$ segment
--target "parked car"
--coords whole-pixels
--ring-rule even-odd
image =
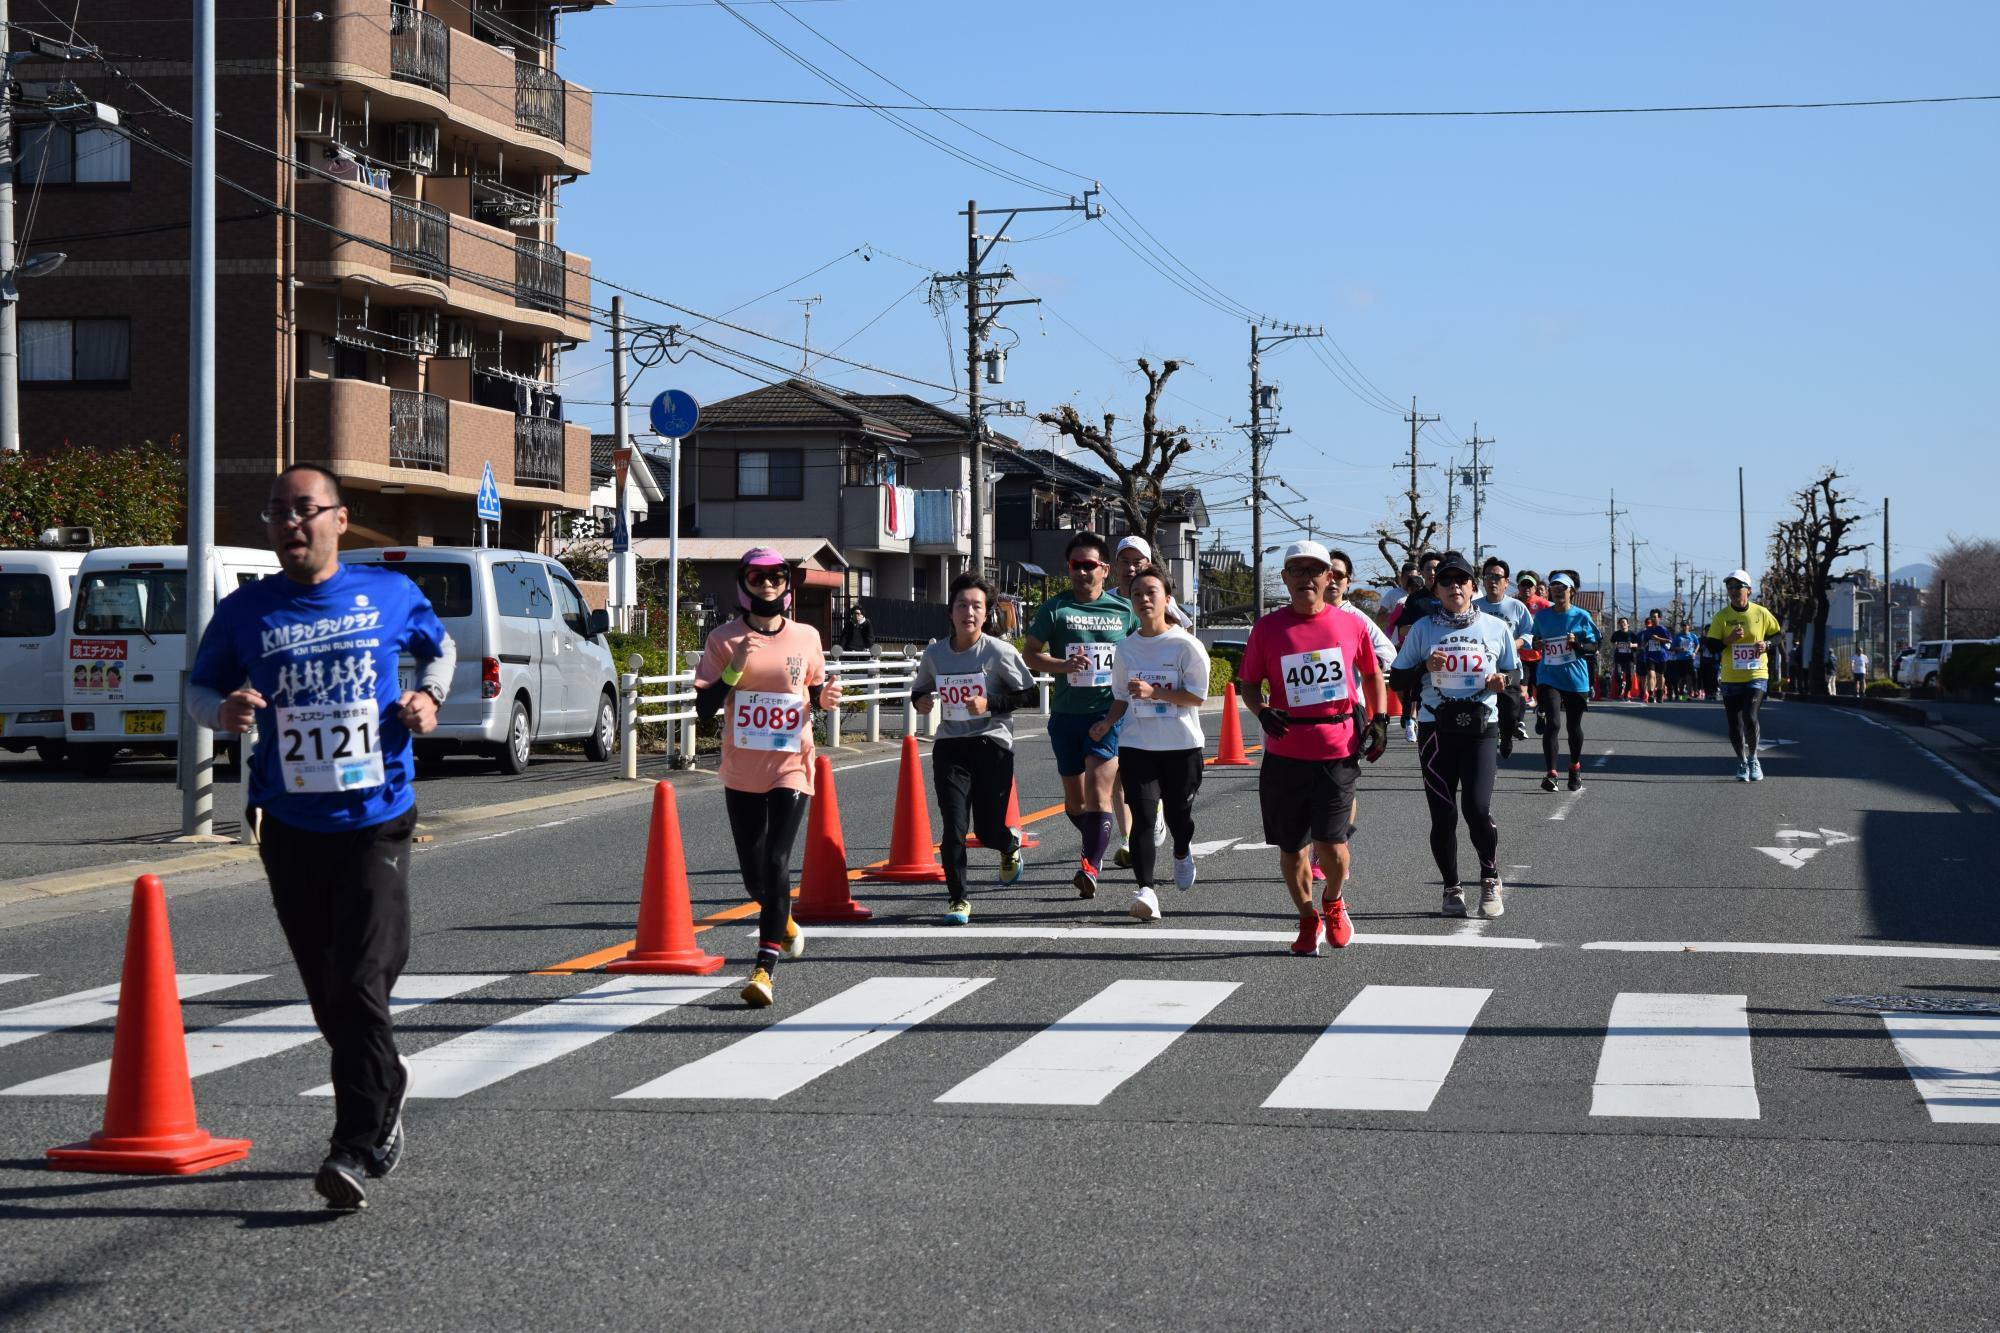
[[[1973,639],[1919,641],[1911,655],[1899,659],[1895,668],[1895,683],[1911,688],[1937,689],[1943,665],[1957,649],[1967,646],[1983,645],[1994,641]]]
[[[185,546],[103,548],[84,555],[77,572],[77,589],[63,657],[64,736],[71,762],[87,774],[102,774],[121,750],[177,755],[186,659],[187,550]],[[280,571],[271,551],[218,546],[211,567],[214,597],[218,600],[236,588]],[[238,752],[236,740],[218,738],[218,749],[233,762]]]
[[[59,763],[64,755],[64,653],[65,631],[84,554],[80,551],[0,550],[0,749],[21,754],[32,747],[45,763]]]
[[[567,571],[556,561],[532,552],[466,547],[384,547],[342,551],[342,561],[390,568],[409,576],[425,594],[455,642],[457,666],[436,730],[414,743],[419,766],[432,767],[446,754],[461,750],[488,753],[511,775],[526,771],[534,744],[580,740],[589,759],[603,762],[614,754],[619,736],[617,670],[605,637],[609,621],[604,611],[591,611]],[[406,657],[400,667],[406,686],[415,679],[415,662]]]

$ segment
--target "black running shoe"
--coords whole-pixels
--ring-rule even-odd
[[[1569,770],[1567,783],[1568,789],[1572,792],[1582,790],[1583,784],[1580,766],[1573,766]]]
[[[344,1150],[336,1150],[325,1159],[314,1178],[314,1189],[324,1198],[329,1209],[344,1212],[360,1211],[367,1207],[365,1180],[367,1168],[358,1156]]]
[[[1541,789],[1546,792],[1554,792],[1558,789],[1555,770],[1549,770],[1541,781]]]

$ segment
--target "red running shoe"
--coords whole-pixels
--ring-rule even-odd
[[[1291,947],[1293,954],[1301,956],[1317,956],[1320,946],[1328,940],[1325,924],[1317,913],[1312,913],[1301,918],[1299,936]]]
[[[1343,896],[1336,898],[1323,909],[1325,936],[1334,948],[1344,948],[1351,942],[1354,932]]]
[[[1327,879],[1325,873],[1319,864],[1315,855],[1310,864],[1310,875],[1312,880],[1316,882],[1323,882]]]

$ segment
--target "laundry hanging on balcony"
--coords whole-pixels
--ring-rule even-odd
[[[889,537],[896,540],[908,540],[913,536],[916,524],[915,515],[915,488],[883,484],[884,497],[885,528]]]

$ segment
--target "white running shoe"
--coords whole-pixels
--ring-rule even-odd
[[[1414,720],[1406,720],[1404,726],[1404,736],[1407,743],[1413,744],[1417,743],[1417,728]]]
[[[1446,917],[1462,918],[1467,916],[1467,905],[1465,892],[1462,886],[1453,886],[1443,890],[1441,912]]]
[[[1140,921],[1158,920],[1162,914],[1158,900],[1153,889],[1147,886],[1141,886],[1134,891],[1128,914]]]
[[[1198,873],[1194,857],[1191,852],[1187,857],[1175,857],[1174,862],[1174,874],[1176,886],[1179,890],[1185,891],[1192,888],[1197,881]]]
[[[1497,878],[1482,879],[1481,883],[1479,909],[1481,916],[1487,919],[1500,918],[1504,913],[1501,879]]]

